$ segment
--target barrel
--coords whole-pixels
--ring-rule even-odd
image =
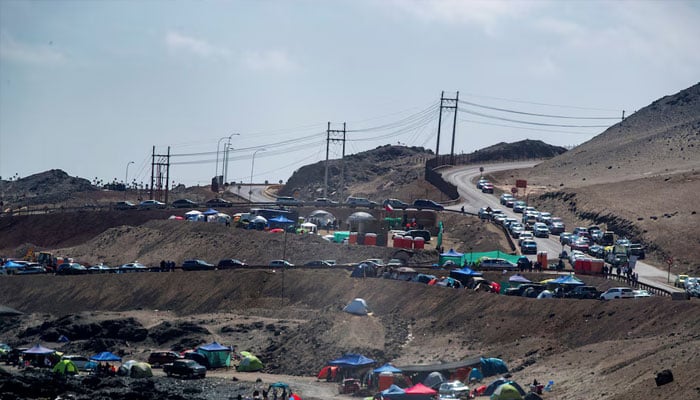
[[[366,233],[364,239],[364,244],[367,245],[376,245],[376,240],[377,236],[376,233]]]
[[[403,236],[397,235],[395,235],[392,239],[392,246],[395,248],[402,248],[403,246]]]
[[[350,244],[356,244],[357,242],[358,232],[350,232],[348,240],[349,245]]]
[[[413,249],[424,249],[424,247],[425,241],[423,237],[415,237],[413,240]]]
[[[392,373],[390,372],[383,372],[379,374],[378,381],[378,391],[382,391],[389,388],[393,383],[394,385],[394,378]]]

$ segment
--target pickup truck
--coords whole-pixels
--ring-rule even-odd
[[[164,364],[163,367],[163,371],[168,377],[176,375],[176,376],[192,378],[198,377],[203,378],[206,376],[206,368],[193,360],[187,359],[183,359],[181,360],[176,360],[172,363]]]
[[[595,287],[591,286],[577,286],[572,290],[566,293],[565,297],[571,298],[582,299],[598,299],[602,292],[598,291]]]

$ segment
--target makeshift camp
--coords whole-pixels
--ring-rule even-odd
[[[484,377],[507,373],[508,369],[504,362],[500,359],[496,358],[486,358],[480,357],[480,368]]]
[[[53,367],[52,372],[56,374],[63,375],[73,375],[78,374],[78,369],[75,365],[71,360],[63,359],[65,360],[61,360]]]
[[[458,252],[453,249],[449,249],[448,251],[439,255],[439,259],[438,264],[441,266],[446,265],[446,262],[451,261],[455,265],[459,266],[463,266],[465,261],[463,253]]]
[[[335,366],[326,366],[321,369],[317,375],[317,379],[323,379],[331,381],[335,381],[339,367]]]
[[[447,380],[440,372],[434,371],[435,372],[431,372],[423,381],[423,384],[428,387],[433,388],[438,388],[442,383],[447,381]]]
[[[90,357],[90,360],[98,362],[121,362],[122,358],[110,352],[102,352]]]
[[[209,367],[213,369],[221,367],[230,367],[231,363],[231,353],[232,349],[230,347],[224,346],[214,341],[213,343],[201,346],[197,348],[197,352],[205,356],[209,364]]]
[[[135,360],[129,360],[120,366],[117,373],[122,376],[126,376],[138,379],[152,377],[153,373],[150,364],[144,362],[140,362]]]
[[[55,350],[48,348],[46,348],[38,344],[34,346],[24,351],[23,350],[23,354],[28,355],[50,355],[56,352],[55,351]]]
[[[240,372],[250,372],[259,371],[263,369],[263,363],[259,359],[259,358],[252,354],[246,351],[242,351],[241,354],[242,358],[236,370]]]
[[[352,314],[357,315],[364,316],[370,313],[370,311],[365,300],[360,298],[357,298],[353,300],[343,308],[343,311]]]
[[[525,391],[522,388],[517,382],[503,378],[499,378],[487,386],[482,395],[490,396],[495,393],[496,389],[505,384],[507,384],[515,388],[521,396],[525,395]]]
[[[491,400],[522,400],[524,395],[520,393],[517,388],[510,384],[506,383],[496,388],[492,396],[491,395]]]

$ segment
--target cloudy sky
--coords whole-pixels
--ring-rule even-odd
[[[56,168],[87,179],[122,180],[150,182],[151,154],[171,153],[171,181],[188,185],[207,184],[221,165],[231,135],[227,181],[259,182],[285,180],[301,166],[325,159],[327,123],[339,130],[347,122],[346,153],[355,153],[390,143],[435,148],[441,91],[450,99],[459,91],[455,153],[470,152],[496,143],[532,139],[568,146],[583,143],[619,120],[624,109],[627,115],[661,97],[684,89],[700,81],[700,1],[411,1],[407,0],[127,1],[25,1],[0,0],[0,177],[25,176]],[[449,153],[451,137],[442,135],[439,153]],[[330,158],[338,158],[343,150],[339,142],[331,142]],[[443,132],[451,132],[453,113],[443,115]]]

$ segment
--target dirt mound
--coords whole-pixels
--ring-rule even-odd
[[[560,146],[553,146],[545,143],[539,140],[532,140],[529,139],[512,143],[501,142],[466,155],[471,163],[480,163],[487,162],[491,163],[498,162],[506,162],[518,160],[537,159],[549,159],[565,153],[567,149]]]

